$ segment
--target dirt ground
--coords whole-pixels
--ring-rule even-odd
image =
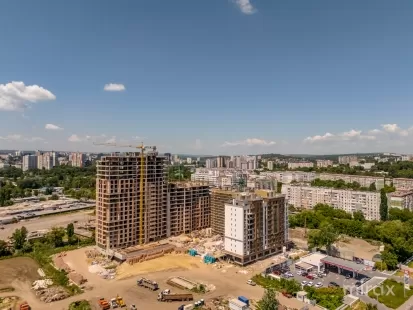
[[[0,262],[0,289],[3,287],[11,286],[13,281],[18,281],[27,283],[31,286],[32,282],[40,278],[39,277],[37,270],[39,267],[35,261],[30,258],[24,257],[16,257],[18,258],[2,260]]]
[[[353,256],[369,260],[372,260],[373,256],[380,253],[378,246],[373,245],[364,240],[355,238],[346,237],[336,242],[335,246],[340,253],[340,256],[346,259],[352,259]],[[292,241],[300,248],[307,249],[307,239],[305,236],[305,230],[302,228],[297,228],[293,229],[289,229],[289,236]],[[308,235],[309,230],[307,230]]]

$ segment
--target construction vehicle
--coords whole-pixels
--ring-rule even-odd
[[[126,305],[123,299],[123,298],[118,295],[117,294],[116,300],[117,298],[117,302],[120,307],[126,307]]]
[[[157,283],[158,282],[152,281],[151,280],[144,278],[140,278],[142,279],[137,280],[137,285],[140,286],[148,288],[154,291],[158,289],[159,287]]]
[[[118,304],[116,298],[112,298],[110,301],[110,305],[112,309],[118,308]]]
[[[27,302],[23,302],[20,306],[19,309],[22,310],[30,310],[31,308]]]
[[[156,152],[156,146],[145,146],[142,142],[139,146],[133,145],[119,145],[115,143],[93,143],[96,145],[102,145],[118,147],[126,147],[140,149],[140,186],[139,184],[140,192],[143,193],[144,191],[144,178],[145,170],[144,166],[145,160],[144,154],[145,150],[152,149],[153,152]],[[143,220],[144,204],[143,195],[140,195],[139,211],[139,244],[142,245],[143,243],[143,238],[144,234],[143,227]]]
[[[160,301],[164,302],[181,301],[192,301],[193,299],[193,295],[189,293],[181,294],[172,293],[168,294],[163,294],[162,292],[158,294],[158,296],[157,300]]]
[[[130,310],[137,310],[137,309],[135,305],[131,305]]]
[[[108,301],[103,298],[100,298],[98,301],[99,307],[103,310],[107,310],[111,308],[111,307]]]

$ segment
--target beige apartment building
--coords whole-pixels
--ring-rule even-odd
[[[235,263],[243,266],[268,256],[282,252],[284,246],[286,245],[287,237],[286,233],[288,226],[284,195],[278,195],[274,191],[264,190],[260,190],[255,193],[239,193],[229,202],[225,204],[225,218],[224,245],[226,256]]]
[[[402,191],[398,191],[391,193],[388,194],[388,207],[391,208],[406,209],[410,211],[413,211],[413,190],[400,190]]]
[[[168,216],[166,172],[164,164],[165,159],[156,152],[147,152],[142,160],[139,153],[132,152],[123,154],[115,153],[103,157],[97,164],[96,195],[96,216],[97,220],[96,241],[98,246],[103,249],[119,249],[159,240],[166,237],[168,232],[167,220]]]
[[[282,193],[286,195],[287,203],[296,207],[310,209],[319,203],[328,204],[337,209],[341,209],[349,213],[352,213],[358,211],[362,211],[367,220],[380,220],[380,192],[359,191],[347,190],[342,190],[330,188],[295,185],[284,185],[282,188]]]

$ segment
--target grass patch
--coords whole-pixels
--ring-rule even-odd
[[[266,289],[273,289],[277,291],[283,291],[290,294],[294,294],[301,290],[301,285],[295,280],[290,280],[282,278],[281,279],[277,279],[269,277],[265,277],[261,275],[255,275],[252,279],[256,284],[261,286]]]
[[[411,290],[404,290],[404,284],[398,282],[394,280],[387,279],[383,282],[381,286],[374,289],[369,292],[369,297],[377,300],[388,308],[395,309],[399,307],[405,303],[413,294],[413,287],[411,287]]]
[[[85,300],[79,300],[81,301],[76,301],[71,303],[69,306],[69,310],[92,310],[92,308],[89,302]]]
[[[409,263],[408,266],[409,268],[413,268],[413,261]]]

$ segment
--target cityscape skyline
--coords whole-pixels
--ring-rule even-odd
[[[397,8],[383,0],[339,3],[317,0],[303,5],[246,0],[166,3],[156,1],[137,3],[133,2],[91,1],[86,4],[77,0],[65,5],[43,1],[24,3],[26,13],[21,12],[22,0],[4,4],[0,20],[3,29],[14,29],[5,33],[0,53],[0,149],[40,149],[87,152],[108,152],[120,149],[92,145],[97,142],[117,142],[121,144],[137,144],[142,142],[158,146],[160,152],[199,154],[258,154],[262,153],[311,154],[378,152],[412,153],[413,124],[408,116],[413,110],[410,57],[413,45],[409,32],[412,26],[413,2],[401,1]]]

